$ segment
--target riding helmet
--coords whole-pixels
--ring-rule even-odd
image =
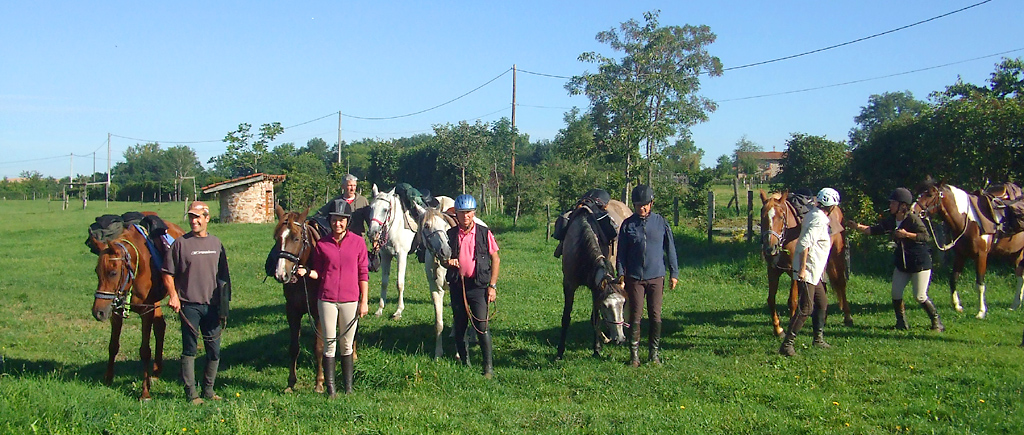
[[[649,186],[644,184],[640,184],[633,189],[631,193],[631,199],[634,205],[645,205],[652,202],[654,198],[654,194],[653,189]]]
[[[472,195],[468,194],[463,194],[458,196],[455,200],[454,207],[456,211],[469,211],[477,209],[477,203],[475,199]]]
[[[343,199],[335,199],[332,204],[330,208],[329,215],[334,216],[346,217],[347,218],[351,217],[352,211],[351,206],[348,202]]]
[[[892,192],[889,198],[890,201],[894,201],[908,205],[912,205],[913,201],[913,196],[909,189],[901,187],[899,187]]]
[[[840,195],[835,189],[826,187],[822,189],[818,192],[816,197],[819,205],[825,207],[838,205],[840,201]]]

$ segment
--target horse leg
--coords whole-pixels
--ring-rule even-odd
[[[114,362],[120,346],[120,336],[123,322],[123,318],[118,314],[115,314],[110,317],[111,329],[111,334],[108,349],[108,353],[109,357],[106,371],[104,377],[104,383],[108,386],[112,384],[114,372]]]
[[[958,253],[954,253],[954,258],[949,282],[950,288],[952,305],[957,312],[963,312],[963,308],[956,288],[958,279],[963,270],[966,261],[965,256]]]
[[[986,287],[984,282],[987,266],[987,255],[980,252],[976,260],[976,285],[979,295],[979,311],[976,316],[977,319],[985,319],[987,312],[987,307],[985,299],[985,295]]]
[[[323,361],[321,357],[324,353],[324,347],[323,334],[317,332],[321,327],[318,299],[316,292],[308,292],[306,300],[307,310],[312,320],[314,332],[313,340],[315,373],[316,371],[314,391],[321,394],[324,390],[325,377],[323,369]],[[353,356],[355,355],[353,343]],[[300,329],[301,327],[301,318],[300,320]]]
[[[563,288],[564,302],[560,338],[556,356],[556,360],[560,360],[563,358],[566,344],[567,334],[571,319],[571,315],[574,299],[574,289],[570,289],[567,283],[563,282]]]
[[[425,268],[426,276],[434,308],[435,318],[435,343],[434,360],[440,359],[443,355],[443,344],[442,335],[444,327],[443,314],[445,287],[444,276],[445,278],[445,269],[434,260],[426,261]]]
[[[770,266],[769,265],[767,274],[769,287],[768,292],[767,304],[773,332],[776,336],[781,336],[784,331],[780,325],[780,320],[778,316],[776,304],[776,297],[779,285],[779,281],[781,276],[781,270]]]
[[[303,314],[303,309],[296,304],[294,299],[293,292],[286,290],[286,314],[289,327],[289,362],[290,360],[288,384],[284,392],[289,393],[293,392],[297,381],[297,365],[300,349],[300,344],[301,322]],[[315,355],[315,359],[320,359],[322,355]]]
[[[835,265],[831,267],[829,281],[835,292],[837,300],[844,315],[844,325],[848,327],[853,326],[854,322],[852,318],[851,309],[847,297],[847,292],[846,266],[845,261],[836,261]]]
[[[591,320],[591,325],[594,332],[593,345],[593,350],[592,357],[600,357],[600,354],[605,337],[601,328],[600,321],[601,323],[600,307],[599,307],[596,293],[593,297]]]
[[[151,372],[151,364],[152,358],[150,342],[150,337],[152,332],[153,316],[152,312],[141,316],[142,318],[142,338],[140,346],[140,357],[143,369],[142,393],[140,399],[142,401],[147,401],[151,400],[150,392],[151,382],[150,374]]]
[[[1016,284],[1014,294],[1014,301],[1010,308],[1012,310],[1019,309],[1024,299],[1024,261],[1024,251],[1021,251],[1018,255],[1015,262],[1015,270]]]
[[[164,343],[166,328],[166,320],[163,315],[160,307],[156,307],[153,313],[153,331],[155,343],[155,356],[153,364],[153,373],[152,377],[159,378],[162,373],[163,365],[163,357]]]
[[[381,286],[379,306],[374,315],[379,317],[383,314],[383,310],[385,306],[386,297],[389,281],[392,257],[386,249],[382,249],[381,254]]]
[[[391,318],[396,320],[401,319],[404,308],[405,273],[408,262],[408,253],[398,252],[397,256],[398,268],[398,273],[396,281],[398,293],[398,305],[396,310],[391,317]]]

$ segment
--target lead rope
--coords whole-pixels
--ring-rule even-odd
[[[476,326],[476,322],[489,322],[498,314],[496,300],[494,303],[494,308],[487,316],[487,318],[483,319],[477,318],[472,312],[468,303],[468,299],[466,293],[465,277],[459,273],[462,285],[462,295],[466,312],[472,321],[470,323],[475,331],[479,334],[483,335],[487,331],[482,331]],[[490,306],[490,303],[486,304]],[[489,324],[488,329],[489,331]]]

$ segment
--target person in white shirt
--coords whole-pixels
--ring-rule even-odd
[[[811,208],[804,216],[794,258],[794,278],[797,282],[799,299],[797,311],[792,315],[785,337],[779,350],[780,355],[795,356],[794,344],[796,336],[809,316],[813,316],[814,337],[813,345],[823,348],[831,347],[823,338],[823,330],[827,309],[827,300],[822,279],[831,247],[831,239],[828,214],[839,204],[840,198],[839,193],[831,188],[822,188],[816,196],[816,206]]]

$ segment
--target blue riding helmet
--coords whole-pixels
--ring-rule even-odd
[[[477,203],[475,199],[472,195],[468,194],[462,194],[456,198],[454,203],[454,207],[456,211],[464,211],[475,210],[477,207]]]

